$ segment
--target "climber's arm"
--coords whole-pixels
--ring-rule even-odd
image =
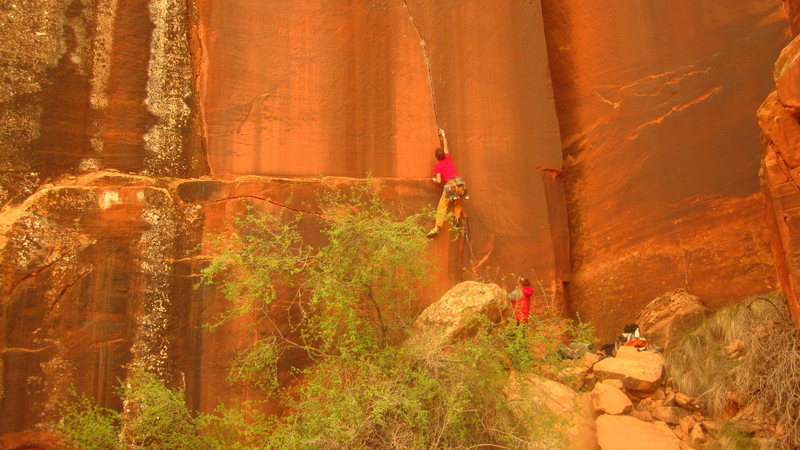
[[[440,127],[439,132],[442,143],[442,148],[445,154],[449,154],[449,150],[446,136],[444,131]]]

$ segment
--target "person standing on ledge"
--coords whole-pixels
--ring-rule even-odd
[[[433,180],[435,184],[440,184],[444,182],[443,190],[436,211],[435,226],[426,236],[430,238],[435,236],[440,232],[441,228],[444,224],[449,204],[452,202],[456,225],[461,218],[462,214],[462,200],[469,198],[465,184],[459,175],[454,165],[450,156],[446,136],[444,130],[439,129],[439,135],[443,146],[435,149],[435,156],[438,161],[435,167]]]

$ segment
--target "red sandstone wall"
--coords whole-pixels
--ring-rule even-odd
[[[99,0],[90,3],[43,0],[0,12],[10,31],[0,45],[0,57],[18,71],[0,84],[0,434],[23,431],[52,418],[53,403],[70,383],[112,407],[119,407],[111,387],[133,367],[160,371],[168,381],[185,385],[191,406],[209,409],[221,398],[257,396],[225,386],[224,370],[234,352],[252,341],[254,331],[245,319],[210,334],[199,327],[222,308],[216,291],[191,289],[201,263],[188,252],[242,209],[241,196],[312,203],[325,183],[353,183],[370,173],[387,181],[386,199],[413,211],[435,204],[439,191],[429,181],[437,125],[447,130],[456,165],[470,184],[470,245],[443,235],[431,242],[431,256],[440,270],[424,301],[431,301],[477,266],[482,275],[520,273],[538,276],[562,301],[566,282],[576,310],[606,333],[632,318],[640,305],[669,288],[686,287],[715,306],[776,285],[764,234],[756,183],[758,136],[751,113],[769,89],[769,66],[784,42],[788,25],[780,4],[769,0],[737,2],[648,1],[624,6],[608,1],[501,1],[485,4],[455,0],[299,1],[195,0]],[[302,221],[308,239],[318,238],[313,217]]]
[[[773,265],[762,220],[762,202],[757,184],[759,133],[752,114],[771,88],[771,64],[788,38],[788,23],[780,2],[760,0],[729,2],[684,0],[621,2],[599,0],[571,1],[544,0],[543,6],[551,69],[565,155],[573,273],[568,292],[571,309],[594,322],[605,336],[611,336],[649,300],[669,289],[682,286],[715,308],[755,293],[777,289]]]
[[[796,36],[800,30],[800,1],[796,0],[782,0],[785,9],[790,21],[792,33]]]
[[[762,190],[765,196],[768,210],[767,219],[778,276],[791,313],[796,322],[800,325],[800,266],[798,262],[798,201],[800,201],[800,186],[798,178],[798,168],[800,164],[800,121],[798,121],[798,108],[800,108],[800,66],[797,61],[800,51],[800,41],[796,37],[781,53],[775,65],[774,77],[777,90],[769,95],[758,111],[758,121],[763,133],[764,148],[760,175]]]
[[[425,303],[433,301],[454,283],[472,276],[471,268],[495,275],[534,274],[563,301],[561,284],[569,275],[565,204],[560,174],[561,158],[560,140],[548,72],[540,5],[509,0],[488,11],[478,5],[452,1],[425,2],[384,0],[374,2],[314,1],[264,2],[203,0],[198,3],[200,56],[198,86],[211,175],[222,180],[246,174],[305,176],[333,175],[361,178],[370,175],[423,181],[422,187],[397,200],[434,206],[439,190],[427,181],[435,161],[431,153],[438,144],[436,125],[446,129],[454,160],[470,187],[471,198],[464,206],[469,218],[470,242],[453,243],[446,234],[431,242],[431,253],[441,270]],[[208,390],[205,406],[213,405],[215,392]],[[256,45],[240,45],[245,39]]]
[[[53,418],[53,404],[71,383],[99,399],[104,406],[120,407],[111,387],[132,368],[143,367],[158,371],[170,382],[186,385],[191,406],[211,409],[223,397],[253,398],[256,393],[229,388],[223,380],[231,355],[251,342],[255,332],[246,319],[211,333],[199,328],[223,307],[214,289],[192,290],[200,261],[187,252],[243,209],[239,198],[253,196],[313,204],[323,185],[319,175],[343,175],[345,185],[371,174],[387,178],[386,200],[413,212],[435,204],[440,192],[430,181],[437,125],[447,129],[455,162],[472,188],[467,205],[471,242],[452,241],[447,232],[431,243],[431,254],[438,271],[422,302],[431,302],[452,285],[480,269],[483,275],[535,274],[562,299],[561,281],[568,277],[568,240],[560,166],[560,140],[548,72],[539,3],[506,2],[493,11],[454,2],[291,2],[151,1],[104,0],[63,10],[41,4],[55,15],[52,49],[41,58],[31,95],[0,102],[0,113],[13,116],[30,128],[30,137],[1,148],[9,175],[2,178],[0,321],[0,414],[16,418],[0,422],[0,434],[21,431]],[[21,24],[13,36],[20,43],[38,31]],[[303,225],[313,240],[316,226],[311,218]],[[285,175],[296,179],[280,181],[253,175]],[[2,55],[22,67],[24,55]],[[18,101],[29,101],[32,111],[14,109]],[[203,179],[172,179],[208,173]],[[115,168],[133,175],[103,171]]]
[[[488,12],[477,4],[449,1],[426,2],[387,0],[372,2],[314,1],[264,2],[200,0],[199,4],[200,75],[198,82],[212,175],[224,179],[243,174],[308,176],[329,175],[360,177],[368,175],[407,178],[427,178],[432,170],[437,124],[447,130],[456,165],[471,186],[472,197],[467,204],[476,259],[506,272],[529,273],[534,269],[549,287],[557,277],[562,280],[568,273],[564,203],[561,195],[559,135],[549,80],[540,9],[537,3],[503,2]],[[451,279],[460,279],[462,268],[473,264],[458,258],[447,267]],[[433,245],[435,255],[448,251],[441,239]],[[431,185],[431,205],[437,192]],[[240,45],[246,39],[255,45]],[[559,237],[554,248],[552,236]]]

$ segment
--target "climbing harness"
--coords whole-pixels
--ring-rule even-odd
[[[444,193],[447,197],[447,200],[450,202],[454,201],[462,197],[468,198],[467,190],[466,185],[461,177],[457,175],[457,177],[449,179],[445,184],[443,188]]]

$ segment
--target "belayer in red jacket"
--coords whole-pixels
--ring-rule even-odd
[[[533,292],[530,281],[524,277],[519,277],[518,282],[521,295],[514,303],[514,312],[515,318],[518,323],[527,323],[529,319],[530,303]]]

